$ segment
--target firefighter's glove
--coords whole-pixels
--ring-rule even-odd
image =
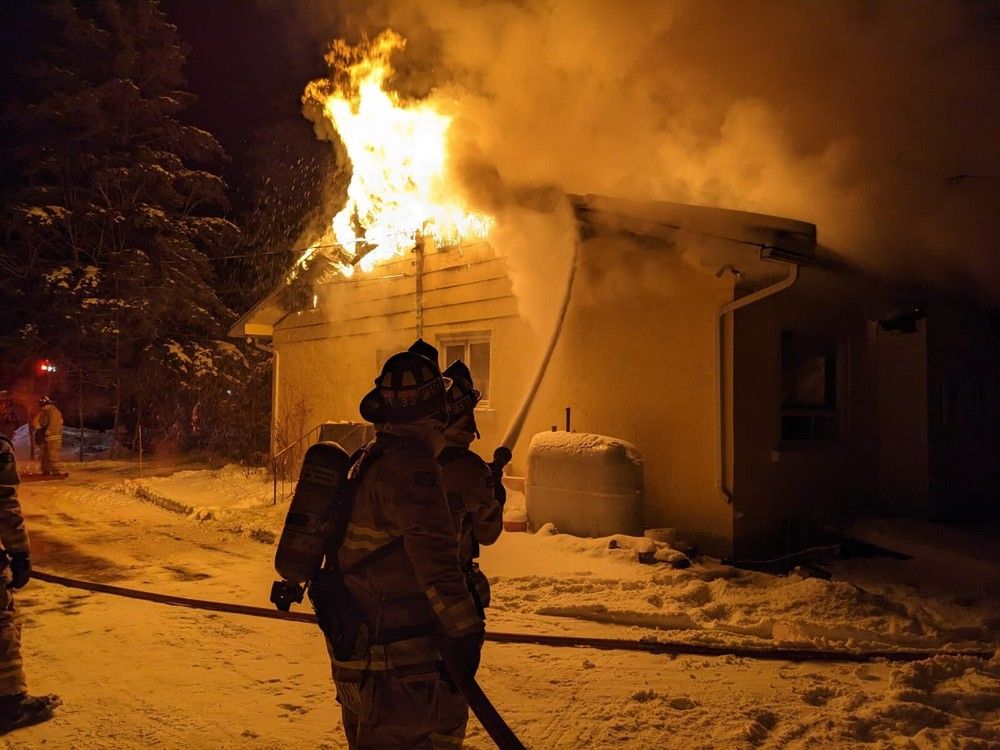
[[[510,449],[505,446],[500,446],[494,450],[493,456],[493,460],[490,467],[496,472],[502,474],[504,468],[512,459],[512,453]]]
[[[448,665],[450,671],[456,672],[464,678],[474,679],[479,666],[484,636],[482,631],[458,637],[441,637],[439,645],[442,655]]]
[[[29,582],[31,571],[30,555],[26,552],[16,552],[10,554],[10,567],[12,576],[12,580],[7,585],[7,589],[19,589],[25,586]]]
[[[506,499],[506,489],[503,483],[503,473],[504,467],[512,460],[512,453],[506,446],[500,446],[494,450],[493,457],[493,461],[488,465],[491,471],[493,478],[493,486],[494,496],[502,509],[505,505]]]

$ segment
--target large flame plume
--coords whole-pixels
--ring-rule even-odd
[[[452,120],[429,100],[407,102],[385,86],[394,73],[389,57],[406,46],[404,38],[388,29],[374,39],[352,46],[338,39],[326,57],[333,77],[310,82],[302,98],[306,104],[318,104],[345,146],[353,168],[345,205],[332,220],[332,235],[347,261],[336,263],[342,274],[352,275],[356,263],[367,273],[380,261],[399,256],[412,249],[419,236],[431,236],[439,244],[451,244],[487,236],[493,223],[492,217],[470,211],[448,178],[448,132]],[[321,239],[300,260],[305,263],[321,243]]]

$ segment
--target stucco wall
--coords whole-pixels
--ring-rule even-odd
[[[564,426],[566,405],[572,408],[572,429],[608,435],[632,442],[643,453],[646,469],[646,526],[679,526],[681,533],[716,555],[730,551],[732,534],[731,510],[717,490],[715,479],[715,310],[732,296],[731,283],[679,262],[680,251],[661,242],[647,247],[593,239],[582,246],[577,284],[560,343],[525,425],[511,467],[514,473],[524,474],[528,442],[534,433]],[[377,350],[393,351],[408,345],[415,336],[413,258],[377,268],[375,274],[319,288],[318,309],[290,316],[275,330],[274,343],[279,355],[276,424],[296,402],[306,405],[309,427],[323,420],[359,420],[357,405],[377,374]],[[490,330],[492,338],[492,375],[490,408],[477,415],[483,439],[475,445],[486,458],[499,443],[532,378],[550,331],[538,330],[519,317],[504,262],[483,245],[425,255],[424,298],[424,338],[436,344],[439,334]],[[565,279],[551,279],[552,304],[558,304]]]
[[[678,261],[683,249],[658,244],[642,247],[608,239],[592,239],[581,246],[578,283],[558,349],[525,427],[528,432],[564,426],[564,408],[571,407],[572,429],[622,438],[636,446],[645,459],[645,523],[647,527],[677,526],[681,535],[716,554],[728,551],[732,535],[731,510],[717,489],[715,474],[716,427],[714,325],[716,309],[731,298],[731,284]]]

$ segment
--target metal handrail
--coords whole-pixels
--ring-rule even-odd
[[[292,494],[301,466],[307,448],[319,440],[324,423],[320,423],[293,442],[283,448],[271,457],[271,471],[273,479],[273,504],[283,501]],[[349,431],[337,439],[346,445],[350,446],[349,440],[359,432],[363,432],[367,427],[364,423],[358,423]]]
[[[321,426],[319,424],[276,453],[271,458],[271,471],[273,479],[273,505],[291,495],[294,485],[294,479],[297,475],[305,452],[302,444],[307,441],[307,446],[315,442],[320,430]]]

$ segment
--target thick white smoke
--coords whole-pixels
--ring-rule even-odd
[[[410,39],[397,84],[405,90],[433,96],[457,116],[452,132],[461,150],[456,165],[474,197],[496,210],[527,186],[552,186],[568,192],[697,203],[767,213],[817,223],[822,244],[853,261],[877,271],[970,286],[995,299],[1000,282],[996,245],[1000,150],[996,149],[1000,102],[996,48],[998,23],[994,4],[977,3],[844,0],[834,3],[633,0],[622,4],[591,0],[523,0],[519,2],[444,0],[422,3],[386,0],[361,4],[345,18],[348,36],[373,35],[388,25]],[[516,222],[506,229],[506,242],[543,251],[545,246],[517,235]]]

